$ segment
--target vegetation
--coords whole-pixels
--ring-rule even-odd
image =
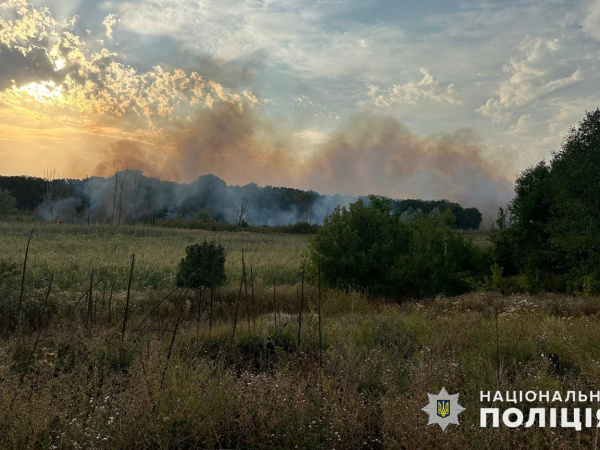
[[[506,211],[500,211],[494,236],[494,258],[506,276],[520,276],[518,285],[512,288],[534,292],[541,290],[594,293],[600,291],[600,238],[597,232],[600,228],[600,187],[597,180],[600,169],[600,108],[587,114],[583,121],[567,135],[560,151],[554,153],[550,164],[543,161],[523,172],[517,180],[515,188],[516,195]]]
[[[600,275],[600,241],[594,232],[600,228],[600,110],[596,110],[571,132],[549,164],[543,162],[525,171],[516,182],[516,195],[507,210],[501,209],[489,247],[472,243],[470,236],[482,243],[481,231],[456,231],[457,214],[439,202],[429,210],[379,197],[358,200],[346,208],[336,207],[319,228],[310,222],[298,226],[315,232],[311,237],[272,232],[260,227],[236,227],[236,234],[191,227],[114,226],[128,221],[128,210],[113,204],[113,224],[80,225],[23,220],[0,222],[0,405],[0,448],[477,448],[552,448],[595,447],[599,436],[594,428],[478,428],[480,407],[496,407],[505,410],[513,404],[480,403],[479,391],[597,391],[600,381],[597,355],[600,350]],[[441,385],[458,394],[464,407],[459,426],[450,426],[444,434],[435,426],[427,426],[421,408]],[[43,199],[49,213],[61,215],[54,178],[47,177]],[[204,208],[193,212],[198,224],[219,227]],[[0,190],[6,212],[20,203]],[[552,290],[584,295],[569,296],[545,292]],[[239,226],[248,210],[237,213]],[[144,203],[133,202],[143,216]],[[534,402],[529,408],[548,407]],[[567,402],[560,407],[581,407]]]
[[[43,289],[43,280],[55,272],[54,289],[73,289],[85,292],[89,283],[90,269],[94,267],[97,273],[110,277],[115,283],[115,289],[125,289],[128,272],[127,264],[123,264],[134,252],[137,256],[135,276],[133,280],[133,289],[141,291],[152,289],[165,290],[175,286],[177,266],[189,245],[217,239],[229,256],[225,263],[225,272],[228,280],[238,279],[242,269],[240,256],[243,248],[248,261],[252,262],[255,280],[270,286],[275,282],[279,284],[292,284],[297,282],[302,252],[306,244],[306,236],[241,232],[233,233],[221,233],[203,230],[181,230],[134,226],[113,227],[105,225],[84,226],[80,225],[19,222],[0,222],[0,260],[18,266],[22,265],[27,236],[35,226],[28,266],[27,288]]]
[[[224,233],[219,236],[229,254],[225,267],[237,285],[226,284],[215,293],[215,322],[209,335],[207,301],[203,304],[199,334],[193,294],[173,290],[177,265],[186,245],[217,237],[212,232],[134,227],[47,225],[36,228],[31,244],[25,289],[22,328],[17,332],[2,324],[0,379],[0,447],[5,448],[363,448],[441,447],[456,448],[569,448],[594,445],[596,431],[553,428],[479,428],[479,390],[589,390],[600,384],[600,370],[594,356],[600,351],[599,298],[550,295],[504,297],[491,292],[392,304],[354,292],[318,288],[317,282],[303,286],[307,305],[300,344],[297,339],[301,256],[305,238],[270,234]],[[20,265],[29,232],[23,223],[1,224],[0,245],[5,249],[0,296],[3,305],[14,305],[20,289]],[[459,426],[450,426],[443,435],[437,426],[426,426],[426,416],[421,410],[429,394],[443,386],[459,395],[464,408]],[[256,325],[250,323],[246,299],[241,299],[239,332],[232,338],[232,321],[239,285],[241,248],[260,276],[254,279]],[[136,253],[128,328],[123,332],[130,253]],[[322,347],[319,338],[317,299],[322,298]],[[89,273],[95,266],[99,284],[89,293]],[[558,365],[540,355],[558,354]],[[274,304],[272,281],[278,281]],[[89,299],[94,314],[88,314]]]
[[[311,242],[310,251],[314,272],[320,261],[324,281],[332,287],[393,296],[414,297],[433,296],[439,294],[454,295],[467,292],[483,281],[489,269],[489,262],[486,251],[475,246],[460,233],[450,229],[455,217],[449,212],[440,215],[437,219],[426,217],[407,223],[403,221],[403,213],[392,211],[391,200],[372,196],[367,206],[361,199],[347,208],[336,208]]]
[[[271,233],[294,234],[306,235],[315,233],[320,229],[320,225],[314,224],[310,224],[307,222],[299,222],[287,225],[267,226],[251,226],[247,224],[240,226],[226,222],[205,221],[197,218],[187,219],[179,215],[173,219],[160,219],[156,221],[155,226],[165,228],[173,228],[203,230],[235,232],[242,231],[260,233]]]
[[[186,256],[180,262],[178,268],[176,281],[178,287],[200,288],[220,286],[224,284],[226,280],[225,267],[225,251],[222,245],[211,242],[204,241],[204,243],[191,245],[186,248]]]
[[[396,212],[402,213],[402,216],[405,220],[412,216],[419,219],[436,211],[443,212],[450,212],[455,219],[451,226],[456,229],[471,230],[475,230],[479,229],[482,221],[482,213],[476,208],[464,208],[460,205],[446,200],[430,201],[407,199],[407,200],[392,201],[392,209]]]
[[[47,183],[43,178],[26,176],[0,176],[0,189],[4,189],[10,193],[16,200],[18,209],[25,212],[31,212],[36,210],[44,201]],[[63,198],[71,196],[75,193],[74,184],[76,180],[57,179],[52,181],[55,186],[57,198]]]
[[[221,179],[213,175],[203,175],[191,184],[179,184],[145,176],[142,172],[134,170],[118,170],[109,178],[92,177],[81,180],[56,179],[54,171],[48,170],[45,178],[25,177],[0,177],[0,189],[5,189],[16,198],[18,208],[23,212],[35,212],[46,220],[74,223],[99,224],[147,224],[178,228],[229,230],[252,227],[257,231],[268,231],[305,234],[314,233],[323,219],[336,205],[346,205],[358,199],[353,197],[320,195],[313,191],[271,186],[260,187],[253,183],[243,186],[229,186]],[[476,208],[464,208],[460,205],[446,201],[401,200],[394,202],[393,209],[409,217],[421,218],[429,215],[435,210],[452,212],[456,218],[453,227],[463,229],[478,229],[481,222],[481,215]]]
[[[4,189],[0,189],[0,217],[12,215],[17,213],[16,202],[15,198],[10,194],[10,192]]]

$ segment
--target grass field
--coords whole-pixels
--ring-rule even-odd
[[[241,251],[245,252],[247,263],[253,266],[258,284],[294,284],[298,282],[302,264],[301,257],[307,237],[287,234],[265,234],[241,232],[215,232],[200,230],[184,230],[142,227],[81,226],[75,225],[38,223],[33,225],[29,223],[0,223],[0,257],[21,264],[30,230],[35,228],[31,246],[29,268],[33,274],[32,279],[55,272],[57,286],[72,286],[77,279],[85,283],[92,268],[114,275],[117,282],[127,277],[130,255],[136,253],[136,276],[134,280],[135,286],[140,289],[148,287],[160,288],[173,286],[177,264],[184,255],[186,246],[208,239],[220,241],[227,251],[226,272],[230,281],[238,280],[241,269]]]
[[[513,404],[480,404],[479,391],[597,391],[600,386],[600,298],[550,295],[502,297],[490,292],[393,304],[351,293],[323,289],[322,357],[320,351],[317,309],[319,290],[307,282],[301,337],[298,343],[299,280],[306,238],[288,235],[232,233],[126,227],[121,228],[37,225],[31,243],[24,295],[24,326],[16,327],[4,322],[0,347],[0,448],[277,448],[553,448],[596,447],[597,428],[580,431],[556,428],[479,428],[479,407],[495,406],[505,410]],[[196,293],[178,291],[163,300],[174,287],[175,267],[188,245],[206,239],[219,239],[227,250],[227,284],[215,296],[215,323],[209,335],[206,292],[201,303]],[[0,263],[16,266],[0,285],[0,305],[4,313],[13,311],[20,294],[21,270],[30,224],[0,224]],[[459,425],[450,425],[445,433],[436,425],[427,426],[427,393],[438,393],[443,385],[451,393],[459,392],[463,411]],[[256,307],[242,296],[236,334],[232,334],[234,312],[240,285],[242,247],[256,275]],[[93,291],[93,325],[87,323],[86,299],[77,303],[88,288],[92,267],[100,284]],[[136,253],[129,321],[123,333],[130,254]],[[552,365],[544,355],[556,354],[560,362]],[[272,283],[276,283],[277,314],[273,305]],[[114,287],[113,300],[103,282]],[[49,291],[49,278],[54,270],[54,283]],[[557,407],[579,406],[560,402]]]
[[[490,235],[490,231],[483,229],[481,230],[467,230],[463,232],[467,237],[471,239],[474,244],[481,247],[487,247],[491,246]]]

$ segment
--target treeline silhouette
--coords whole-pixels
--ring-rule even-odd
[[[46,220],[70,222],[107,223],[129,224],[134,223],[147,223],[181,227],[200,227],[209,224],[230,224],[236,226],[264,226],[275,227],[303,223],[309,224],[298,229],[302,232],[313,232],[337,206],[347,206],[359,199],[369,203],[369,197],[354,197],[342,195],[322,195],[316,192],[285,187],[261,186],[253,183],[242,186],[234,186],[213,175],[202,175],[193,183],[181,184],[146,176],[139,170],[122,170],[109,177],[92,177],[84,179],[49,179],[27,176],[0,176],[0,187],[15,198],[17,207],[22,212],[35,213]],[[394,200],[391,206],[394,212],[402,213],[408,221],[433,214],[451,212],[455,218],[454,227],[460,229],[478,229],[483,217],[477,208],[464,208],[460,205],[446,200]]]

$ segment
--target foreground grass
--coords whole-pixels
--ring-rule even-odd
[[[479,391],[600,390],[600,298],[549,295],[504,297],[484,293],[391,305],[384,301],[336,291],[323,290],[323,349],[320,353],[317,310],[319,289],[306,284],[301,339],[298,343],[299,271],[305,239],[293,236],[231,234],[142,228],[80,227],[46,225],[37,228],[30,251],[21,328],[6,318],[19,300],[20,272],[7,276],[0,285],[0,306],[3,312],[0,345],[0,448],[537,448],[594,447],[597,442],[596,428],[580,432],[557,428],[479,428],[479,407]],[[239,295],[240,262],[230,256],[227,269],[231,281],[214,295],[214,326],[210,332],[208,293],[177,291],[172,294],[174,267],[188,244],[206,238],[220,238],[232,256],[247,248],[247,259],[259,274],[253,298]],[[437,426],[427,426],[427,415],[420,410],[428,402],[427,393],[438,393],[443,385],[450,393],[459,392],[463,411],[459,426],[451,425],[444,434]],[[0,259],[21,264],[29,227],[0,224]],[[128,325],[123,333],[129,255],[137,255]],[[103,282],[92,291],[93,325],[89,321],[85,295],[92,267]],[[559,366],[549,364],[547,353],[558,354]],[[232,334],[237,301],[240,300],[236,334]],[[277,282],[275,315],[271,282]],[[574,405],[526,405],[526,407],[569,407]],[[49,279],[52,271],[56,276],[50,290]],[[513,404],[493,405],[505,409]]]
[[[576,432],[566,429],[479,429],[479,390],[596,390],[600,388],[598,298],[575,299],[551,296],[501,298],[495,295],[475,294],[396,306],[366,304],[363,299],[327,291],[324,304],[338,304],[337,311],[325,315],[323,367],[319,366],[317,317],[306,313],[301,342],[297,342],[297,316],[281,313],[276,328],[272,314],[258,317],[255,326],[243,316],[233,341],[231,321],[218,321],[209,337],[204,314],[199,335],[191,303],[182,303],[183,313],[174,342],[173,333],[150,327],[138,332],[143,315],[132,322],[121,353],[121,321],[109,327],[102,315],[91,331],[76,321],[56,320],[43,331],[36,347],[36,332],[1,341],[0,400],[1,447],[6,448],[140,448],[468,448],[568,448],[593,445],[596,441],[595,429]],[[427,393],[435,393],[443,386],[460,394],[460,403],[466,408],[459,426],[450,426],[445,434],[436,426],[428,426],[422,408],[427,402]],[[162,310],[164,329],[172,330],[178,317],[176,304]],[[543,355],[552,352],[560,356],[561,370],[553,370]],[[496,311],[499,311],[499,368],[496,350]],[[340,312],[342,305],[360,312]],[[496,405],[503,409],[513,405]]]

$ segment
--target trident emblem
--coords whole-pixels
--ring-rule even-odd
[[[437,415],[442,418],[444,418],[450,414],[450,401],[448,400],[437,400]]]

